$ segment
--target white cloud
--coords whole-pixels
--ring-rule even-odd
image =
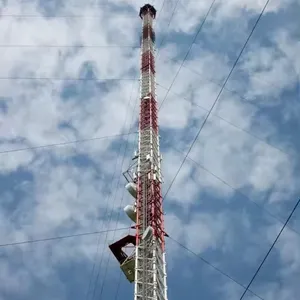
[[[286,186],[289,185],[289,192],[293,192],[297,185],[294,177],[293,168],[293,161],[295,158],[291,155],[285,154],[257,140],[220,120],[220,121],[215,118],[208,122],[205,128],[200,136],[199,141],[192,150],[190,157],[199,162],[212,172],[230,184],[233,188],[239,188],[250,185],[256,192],[267,191],[275,187],[276,190],[281,190],[286,192]],[[283,201],[289,198],[289,193],[280,200]]]
[[[201,214],[197,214],[199,215],[194,215],[190,223],[185,226],[186,233],[185,237],[188,248],[193,249],[198,255],[209,248],[216,249],[221,242],[221,238],[224,233],[226,226],[226,217],[221,214],[215,215]]]
[[[4,174],[8,174],[13,171],[17,170],[20,167],[27,166],[33,161],[34,157],[33,153],[29,151],[25,152],[20,153],[22,154],[16,155],[12,155],[11,153],[1,154],[0,165],[0,173]],[[15,143],[13,147],[16,147]],[[4,149],[7,150],[7,148]]]

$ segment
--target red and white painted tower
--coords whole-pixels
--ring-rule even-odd
[[[148,4],[141,8],[140,15],[143,24],[141,50],[141,95],[139,134],[139,144],[137,182],[137,201],[136,205],[137,217],[137,228],[135,275],[135,300],[157,299],[162,300],[167,299],[166,273],[165,255],[164,226],[162,202],[161,189],[161,158],[159,146],[158,113],[156,97],[155,66],[155,33],[153,28],[153,24],[156,14],[155,8]]]
[[[141,61],[140,98],[139,139],[138,146],[138,150],[135,154],[134,160],[135,162],[128,171],[123,173],[128,181],[126,188],[135,199],[135,204],[126,206],[124,210],[127,214],[136,224],[136,236],[127,236],[110,246],[110,248],[120,263],[122,270],[130,282],[135,282],[134,300],[167,300],[166,266],[165,257],[165,236],[161,189],[162,178],[161,173],[161,158],[159,142],[158,117],[158,111],[156,97],[155,66],[155,33],[153,27],[154,20],[156,16],[156,9],[148,3],[140,9],[140,16],[142,20]],[[129,244],[135,244],[135,252],[128,256],[122,249]]]

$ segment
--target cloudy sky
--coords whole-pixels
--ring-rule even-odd
[[[144,0],[0,0],[0,244],[110,229],[110,233],[30,244],[0,247],[0,300],[54,300],[133,299],[133,286],[126,281],[107,245],[127,234],[130,223],[121,209],[133,200],[124,190],[125,180],[121,175],[128,167],[137,144],[137,131],[139,80],[139,46],[141,27],[138,11]],[[300,90],[300,37],[300,0],[271,0],[205,125],[170,189],[171,184],[200,127],[218,94],[265,4],[265,0],[216,0],[201,31],[195,41],[195,36],[211,4],[211,0],[152,0],[158,11],[156,24],[157,44],[157,97],[160,104],[160,123],[164,181],[166,229],[170,236],[220,270],[211,267],[172,240],[167,240],[168,288],[169,299],[238,300],[253,275],[300,196],[300,142],[299,138]],[[300,208],[295,213],[250,289],[264,300],[299,300],[300,256]],[[249,291],[244,300],[260,299]],[[65,144],[60,146],[38,147],[52,144]]]

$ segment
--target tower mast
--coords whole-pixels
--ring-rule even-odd
[[[165,257],[165,239],[164,222],[161,189],[162,178],[161,173],[161,158],[159,143],[158,113],[156,97],[155,64],[155,33],[153,27],[154,20],[156,16],[156,10],[151,4],[147,4],[140,8],[139,16],[142,20],[141,61],[140,92],[140,105],[138,150],[133,159],[135,162],[131,167],[124,175],[128,182],[126,188],[135,199],[135,204],[126,206],[124,210],[127,214],[136,224],[136,237],[129,235],[109,246],[111,250],[120,263],[122,270],[129,281],[135,283],[134,294],[134,300],[167,300],[166,266]],[[135,245],[135,252],[129,257],[122,249],[129,244]]]
[[[152,6],[147,4],[140,9],[140,15],[142,21],[141,64],[141,83],[140,96],[141,100],[140,109],[139,136],[139,145],[137,189],[137,201],[136,208],[137,214],[136,239],[135,286],[135,300],[144,300],[148,299],[163,300],[167,299],[166,272],[165,255],[164,226],[162,202],[161,189],[161,169],[160,165],[161,159],[159,143],[159,135],[156,94],[155,69],[155,33],[153,27],[153,22],[156,16],[156,9]],[[149,238],[147,238],[147,231],[151,232]]]

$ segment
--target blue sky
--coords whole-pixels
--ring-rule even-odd
[[[44,1],[2,1],[0,5],[0,152],[16,149],[108,136],[108,138],[61,146],[4,153],[0,153],[0,244],[31,239],[131,226],[121,209],[133,201],[124,190],[125,181],[120,175],[129,166],[136,143],[136,134],[120,137],[115,135],[137,131],[139,78],[139,39],[141,27],[138,11],[144,1],[135,0],[95,1],[88,0]],[[300,195],[300,144],[299,140],[300,84],[299,0],[271,0],[263,16],[211,115],[165,199],[166,229],[171,236],[243,285],[247,285]],[[160,111],[161,146],[163,154],[164,193],[170,184],[264,5],[263,0],[217,0],[204,26],[169,92],[169,88],[211,3],[207,0],[165,0],[149,1],[159,10],[156,25],[157,45],[164,41],[157,57],[157,95],[159,104],[167,96]],[[35,299],[53,300],[82,299],[91,300],[96,285],[94,299],[131,299],[134,287],[125,280],[107,246],[129,232],[125,230],[70,239],[0,248],[0,300]],[[167,245],[168,289],[169,299],[239,300],[243,288],[207,265],[169,239]],[[250,289],[265,300],[295,300],[299,298],[300,256],[300,214],[298,209]],[[260,299],[248,292],[244,300]]]

